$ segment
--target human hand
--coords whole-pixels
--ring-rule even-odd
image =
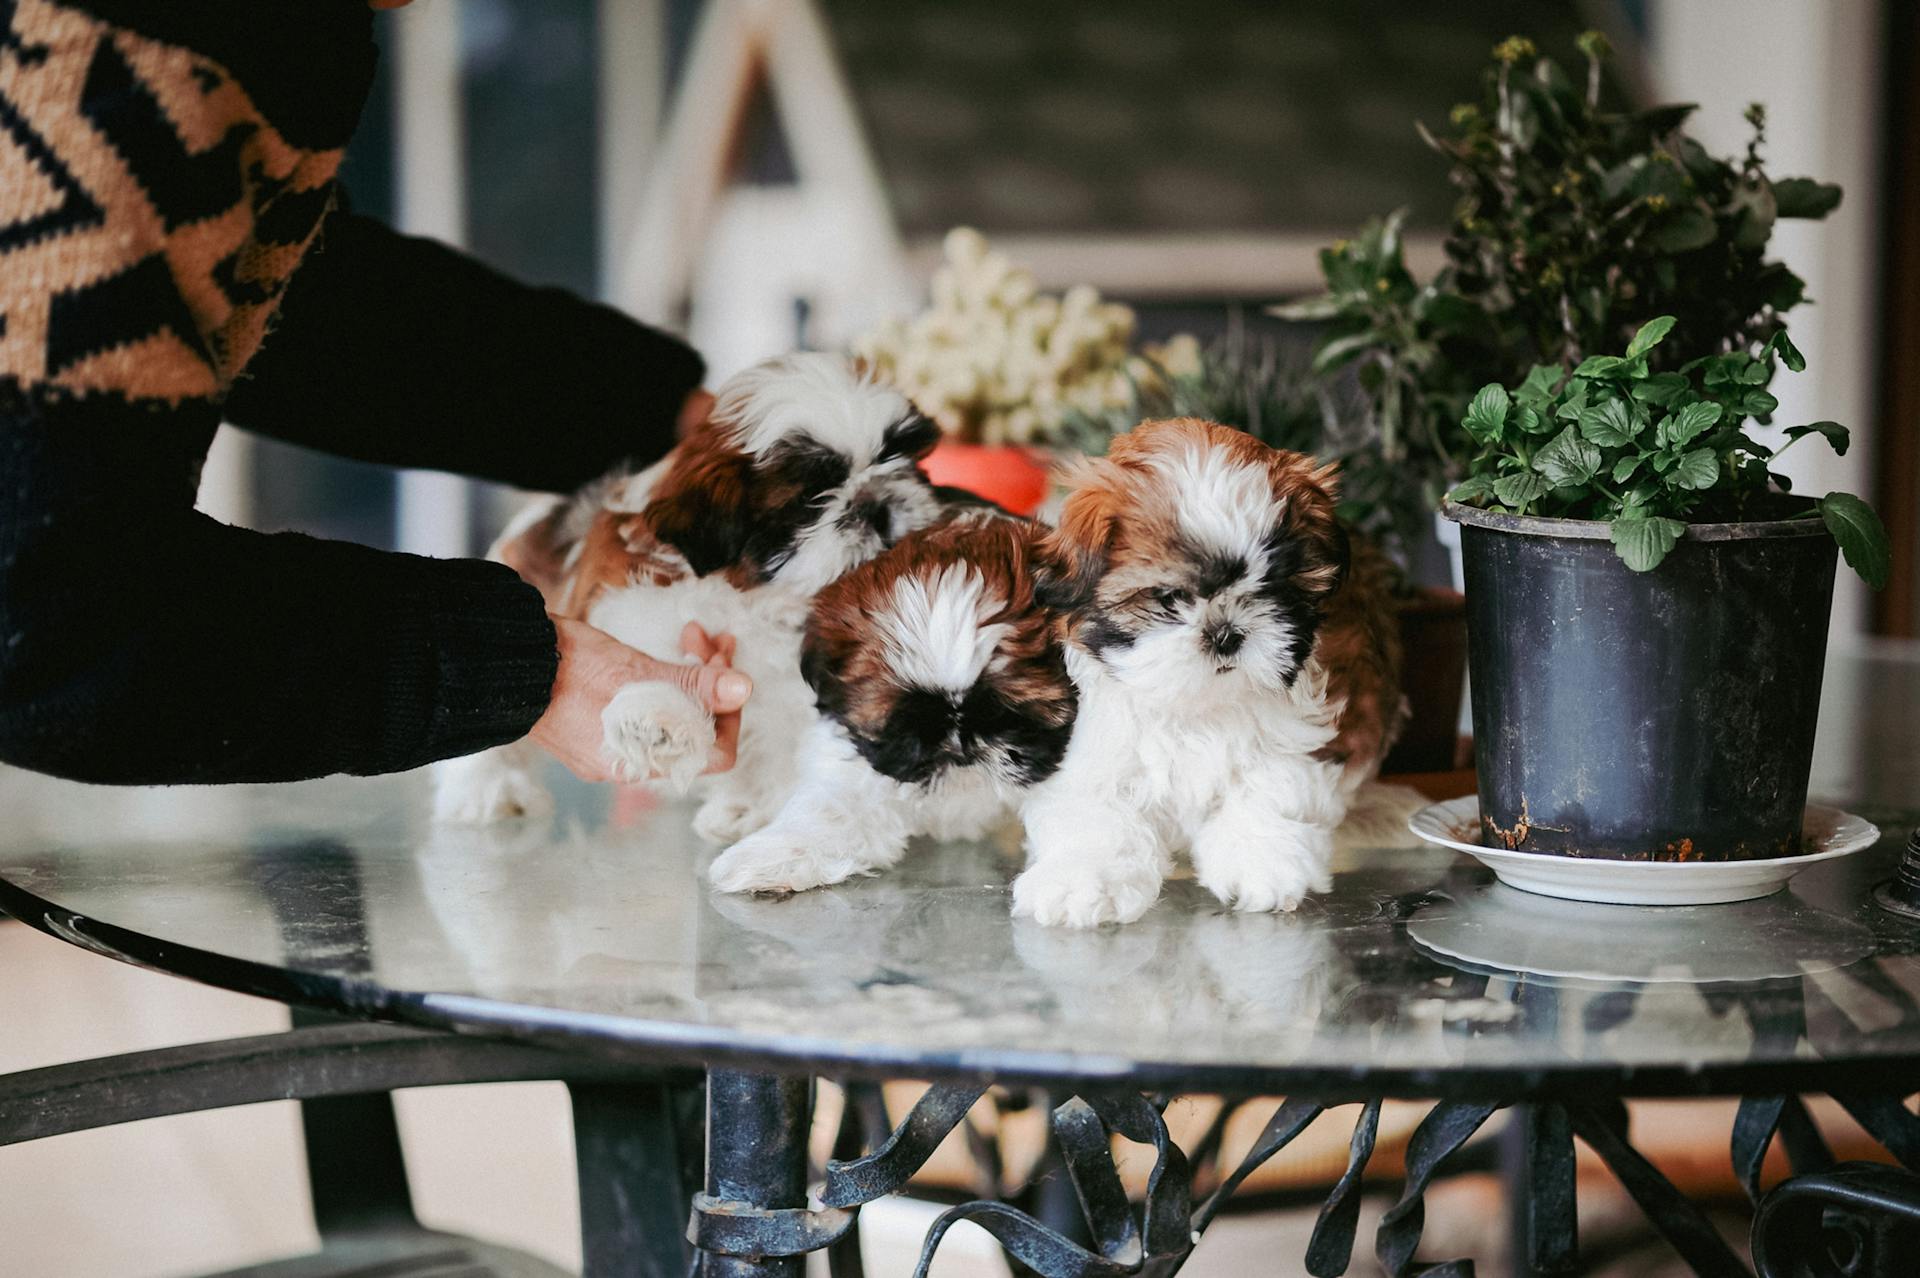
[[[735,645],[732,635],[711,636],[693,622],[681,634],[681,648],[701,665],[663,662],[631,648],[583,622],[552,615],[561,658],[549,706],[529,735],[578,777],[594,782],[615,779],[609,762],[604,756],[602,713],[617,691],[636,682],[671,683],[714,715],[715,741],[705,772],[723,772],[733,767],[739,737],[741,709],[752,694],[752,682],[747,675],[730,667]]]

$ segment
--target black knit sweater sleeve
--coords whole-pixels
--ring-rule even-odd
[[[538,593],[497,564],[427,560],[291,535],[267,536],[222,526],[193,510],[199,469],[229,391],[254,355],[334,199],[335,171],[370,78],[374,55],[365,0],[198,0],[192,5],[129,0],[0,0],[0,133],[11,197],[0,201],[0,761],[109,783],[268,780],[397,770],[521,737],[545,709],[557,667],[555,636]],[[412,413],[370,409],[380,379],[418,410],[444,391],[455,408],[427,418],[420,443],[383,442],[390,459],[444,463],[530,482],[570,483],[575,476],[512,466],[504,442],[476,452],[455,427],[498,431],[463,369],[429,340],[402,343],[393,314],[356,318],[393,336],[386,359],[343,337],[338,365],[324,359],[325,325],[352,326],[356,317],[327,307],[359,305],[347,282],[319,279],[313,328],[290,312],[283,368],[264,367],[250,416],[291,436],[362,451],[323,424],[359,403],[374,432],[412,430]],[[517,317],[477,312],[527,301],[496,282],[455,305],[445,333],[515,328]],[[681,384],[655,394],[637,390],[628,413],[643,451]],[[338,242],[344,272],[357,235],[410,262],[433,256],[349,227]],[[557,327],[607,328],[610,318],[556,304],[546,312]],[[436,389],[403,357],[409,348],[446,382]],[[332,398],[327,412],[300,408],[307,395]],[[376,362],[357,369],[343,359],[347,350]],[[471,270],[443,262],[439,281]]]
[[[151,413],[112,396],[38,404],[0,398],[0,483],[7,495],[0,534],[0,760],[46,772],[101,783],[227,782],[391,771],[517,739],[545,710],[557,665],[554,634],[538,593],[498,563],[419,558],[288,533],[268,535],[223,525],[192,509],[193,477],[216,418],[209,405],[192,424],[177,413]]]
[[[253,431],[365,461],[447,470],[545,491],[571,490],[622,462],[650,463],[672,446],[677,414],[705,371],[700,357],[681,341],[560,290],[524,286],[432,240],[407,237],[365,217],[336,212],[286,291],[275,326],[225,402],[226,420]]]

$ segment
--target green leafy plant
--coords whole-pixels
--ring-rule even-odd
[[[1593,352],[1618,350],[1646,314],[1672,316],[1672,342],[1647,356],[1653,371],[1670,371],[1695,355],[1758,349],[1785,328],[1782,316],[1805,298],[1803,281],[1764,253],[1778,218],[1822,218],[1840,202],[1840,188],[1803,178],[1772,179],[1761,164],[1765,117],[1758,104],[1747,112],[1754,135],[1743,156],[1717,159],[1682,131],[1692,105],[1619,112],[1605,105],[1607,41],[1591,32],[1578,41],[1587,66],[1580,84],[1521,36],[1497,46],[1478,100],[1455,107],[1446,133],[1421,132],[1451,163],[1450,180],[1460,193],[1446,241],[1447,263],[1430,282],[1418,282],[1405,266],[1400,213],[1370,224],[1357,236],[1321,252],[1326,295],[1277,309],[1282,315],[1326,324],[1315,362],[1324,374],[1351,367],[1369,402],[1382,463],[1407,471],[1407,496],[1432,498],[1459,476],[1472,443],[1458,428],[1475,390],[1491,381],[1507,383],[1537,363],[1571,370]]]
[[[1537,364],[1513,390],[1492,382],[1473,395],[1460,425],[1476,446],[1466,479],[1449,494],[1457,502],[1518,514],[1606,520],[1617,555],[1634,571],[1651,571],[1674,548],[1689,522],[1777,517],[1789,483],[1770,469],[1780,452],[1809,436],[1821,436],[1843,456],[1849,443],[1848,429],[1829,420],[1791,428],[1778,451],[1750,436],[1745,423],[1771,414],[1778,402],[1766,389],[1777,361],[1798,373],[1806,363],[1783,329],[1775,331],[1755,354],[1740,350],[1701,356],[1666,371],[1656,367],[1661,348],[1678,326],[1676,317],[1664,314],[1640,327],[1620,355],[1589,355],[1568,374],[1555,365]],[[1890,569],[1890,541],[1872,508],[1852,494],[1830,493],[1814,505],[1854,570],[1876,590],[1885,585]]]

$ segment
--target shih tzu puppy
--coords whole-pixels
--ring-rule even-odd
[[[950,505],[916,466],[938,439],[938,429],[896,391],[869,379],[839,356],[801,354],[768,361],[723,384],[708,423],[649,470],[599,481],[572,499],[538,507],[503,534],[503,541],[532,532],[560,565],[557,611],[580,619],[638,650],[661,656],[675,652],[688,621],[738,638],[735,665],[753,678],[756,693],[742,726],[734,769],[697,780],[705,799],[695,818],[696,830],[718,843],[737,839],[771,820],[794,783],[796,748],[815,717],[813,697],[797,670],[802,627],[816,591],[939,516]],[[694,785],[714,743],[714,724],[706,709],[669,684],[634,683],[615,695],[603,714],[604,749],[617,774],[637,780],[655,774],[681,790]],[[437,765],[436,815],[442,820],[476,822],[546,811],[552,802],[538,778],[538,749],[525,742]]]
[[[1045,923],[1084,927],[1139,918],[1155,900],[1176,851],[1187,852],[1199,881],[1224,903],[1244,911],[1290,910],[1328,884],[1333,832],[1356,788],[1375,773],[1399,725],[1398,654],[1382,559],[1365,545],[1353,552],[1335,514],[1335,471],[1222,426],[1188,419],[1145,423],[1078,471],[1057,529],[965,515],[916,533],[821,591],[807,620],[801,667],[821,710],[802,758],[801,782],[772,825],[735,844],[710,866],[710,880],[724,891],[796,891],[891,865],[914,834],[962,835],[1011,807],[1025,820],[1029,865],[1014,885],[1014,913]]]

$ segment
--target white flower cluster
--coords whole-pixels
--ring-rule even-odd
[[[1134,313],[1125,305],[1103,301],[1096,289],[1080,284],[1059,297],[1039,292],[1033,274],[990,249],[984,237],[972,229],[951,230],[944,243],[945,263],[933,278],[931,306],[911,319],[890,321],[856,341],[854,351],[907,394],[950,435],[966,441],[991,444],[1047,442],[1070,411],[1094,413],[1128,405]]]

